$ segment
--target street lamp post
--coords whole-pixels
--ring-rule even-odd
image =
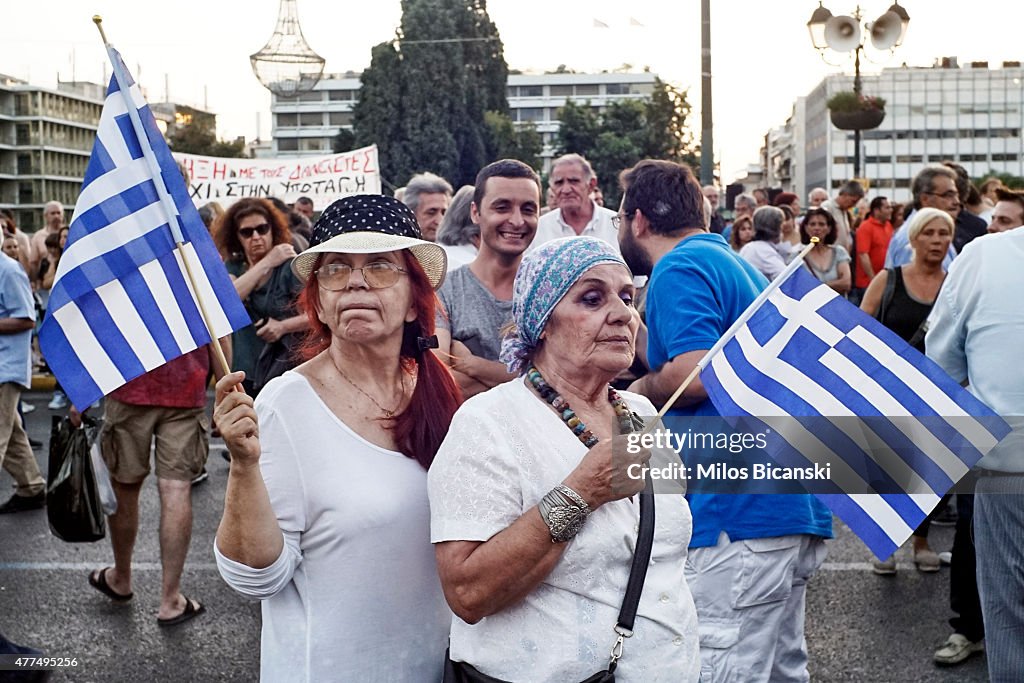
[[[874,47],[880,50],[893,50],[901,45],[909,23],[909,16],[904,8],[896,2],[875,21],[865,24],[866,33],[861,33],[862,10],[858,4],[851,16],[834,16],[820,1],[807,24],[813,46],[823,58],[826,48],[842,53],[854,51],[854,94],[859,98],[863,92],[860,71],[861,54],[869,36]],[[854,176],[859,178],[861,173],[861,127],[854,127]]]

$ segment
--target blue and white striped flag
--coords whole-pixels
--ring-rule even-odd
[[[800,267],[789,269],[780,285],[758,298],[702,362],[701,382],[722,416],[742,416],[744,422],[780,435],[767,448],[779,465],[795,467],[831,462],[831,482],[816,482],[812,491],[882,559],[889,557],[966,472],[1010,431],[1005,422],[948,376],[940,368],[870,316],[857,309]]]
[[[168,219],[169,206],[174,206],[174,220],[215,335],[219,338],[251,323],[205,226],[189,198],[184,181],[138,85],[132,80],[115,50],[109,49],[115,64],[93,148],[48,303],[46,316],[39,333],[40,347],[51,369],[74,405],[83,408],[132,379],[211,341]],[[120,74],[146,134],[143,141],[136,135],[125,98],[117,82]]]

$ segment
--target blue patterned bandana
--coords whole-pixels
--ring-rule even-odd
[[[513,316],[514,328],[503,340],[500,359],[512,373],[521,374],[525,368],[526,360],[536,348],[552,312],[571,287],[592,267],[606,263],[616,263],[628,268],[613,246],[602,240],[590,237],[568,237],[547,242],[524,256],[515,277],[513,293]]]

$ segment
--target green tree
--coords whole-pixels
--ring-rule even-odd
[[[446,177],[454,185],[472,183],[479,168],[488,162],[488,128],[484,118],[487,111],[507,113],[506,83],[507,69],[498,32],[487,13],[485,0],[402,0],[403,13],[396,43],[375,47],[370,67],[363,73],[360,100],[355,109],[354,126],[358,145],[376,143],[380,149],[382,173],[396,184],[404,184],[413,173],[430,171]]]
[[[687,92],[656,78],[651,100],[647,103],[647,141],[645,153],[648,157],[666,159],[697,166],[700,162],[693,133],[687,125],[687,120],[691,112],[691,106],[688,101]]]
[[[577,153],[586,156],[594,146],[602,124],[595,110],[588,101],[586,104],[578,104],[569,100],[558,112],[560,126],[555,138],[555,152],[556,156],[569,153]]]
[[[485,123],[488,131],[487,140],[487,154],[490,159],[512,158],[520,160],[534,168],[540,168],[541,164],[540,154],[543,147],[543,142],[540,134],[532,122],[517,126],[512,121],[509,115],[489,110],[485,115]]]
[[[402,100],[401,57],[392,42],[375,45],[371,51],[371,65],[362,73],[359,100],[353,109],[353,124],[356,147],[377,144],[382,178],[394,185],[399,170],[406,167],[404,146],[401,141]]]
[[[980,187],[985,181],[991,178],[995,178],[1001,181],[1003,185],[1010,189],[1019,190],[1024,189],[1024,177],[1013,175],[1009,173],[996,171],[995,169],[990,169],[988,173],[981,177],[974,179],[973,183],[976,187]]]
[[[208,156],[240,158],[245,156],[245,143],[243,138],[239,138],[233,141],[218,140],[215,130],[215,118],[211,115],[192,115],[189,120],[175,125],[168,137],[168,144],[172,151]]]
[[[588,103],[582,105],[569,102],[559,111],[560,128],[556,137],[555,154],[580,153],[592,163],[608,207],[617,204],[620,197],[618,182],[619,173],[644,158],[664,159],[692,165],[700,164],[692,132],[687,126],[687,119],[691,111],[686,92],[656,78],[651,98],[647,100],[629,99],[610,103],[600,114]]]
[[[332,151],[335,153],[347,152],[357,148],[355,140],[355,136],[352,130],[347,128],[341,128],[332,141]]]

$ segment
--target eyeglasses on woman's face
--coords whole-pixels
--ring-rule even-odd
[[[262,236],[267,235],[271,230],[271,225],[267,223],[263,223],[258,225],[237,230],[237,234],[241,239],[248,240],[252,238],[255,232]]]
[[[328,291],[341,291],[347,287],[353,271],[360,271],[365,282],[371,289],[379,289],[391,287],[397,283],[401,275],[407,271],[392,263],[384,261],[380,261],[364,265],[360,268],[354,268],[348,264],[337,262],[327,264],[318,269],[315,273],[319,286]]]

